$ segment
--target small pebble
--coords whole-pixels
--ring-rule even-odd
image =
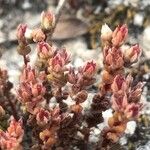
[[[104,123],[103,124],[107,126],[108,126],[108,119],[113,116],[112,109],[109,109],[103,112],[102,113],[104,119]]]
[[[142,13],[137,13],[134,17],[134,21],[133,19],[134,24],[140,27],[143,25],[144,17]]]
[[[129,121],[127,124],[127,126],[125,132],[126,134],[130,134],[130,135],[134,134],[136,127],[137,126],[135,121]]]
[[[122,138],[121,137],[119,141],[121,145],[123,145],[127,144],[127,139],[124,135]]]
[[[76,68],[77,68],[83,65],[84,64],[83,60],[79,57],[78,57],[76,58],[75,59],[74,64]]]

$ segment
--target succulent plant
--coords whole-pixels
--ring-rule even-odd
[[[113,32],[106,24],[102,26],[101,35],[101,39],[103,43],[103,48],[104,66],[102,74],[102,79],[100,83],[99,90],[94,93],[87,114],[84,110],[83,103],[88,101],[89,92],[88,88],[92,86],[96,81],[97,66],[94,60],[88,61],[84,65],[77,68],[69,65],[71,61],[71,57],[65,48],[58,48],[53,46],[52,42],[48,42],[47,38],[52,33],[55,26],[55,15],[48,11],[41,14],[41,27],[30,30],[26,24],[19,24],[17,31],[17,36],[19,45],[17,50],[24,60],[24,64],[20,79],[19,86],[16,95],[13,95],[18,101],[17,105],[11,102],[10,95],[10,89],[8,90],[7,72],[2,70],[0,73],[0,93],[2,98],[8,99],[12,107],[12,115],[10,112],[8,116],[15,116],[11,119],[10,124],[6,131],[0,130],[0,148],[3,150],[19,150],[23,149],[24,137],[28,134],[26,129],[30,127],[31,142],[30,140],[31,150],[36,148],[46,150],[54,149],[61,150],[69,150],[76,146],[80,148],[81,145],[87,145],[91,143],[89,139],[92,128],[103,122],[105,118],[103,118],[102,112],[111,108],[113,111],[112,117],[108,118],[108,126],[104,128],[99,136],[99,141],[95,142],[92,149],[109,149],[112,144],[117,143],[120,138],[124,133],[126,128],[127,123],[131,120],[136,120],[138,117],[143,105],[140,101],[140,97],[142,93],[143,83],[140,82],[136,85],[132,85],[133,79],[130,75],[125,75],[125,67],[129,66],[137,62],[142,50],[137,44],[126,50],[123,50],[122,46],[127,38],[128,32],[127,25],[117,26]],[[37,63],[31,66],[28,54],[31,52],[30,43],[36,43]],[[6,115],[7,112],[4,111],[2,107],[6,107],[4,103],[4,106],[0,106],[0,117]],[[55,105],[51,106],[52,100],[55,100]],[[73,100],[71,104],[67,103],[70,99]],[[19,115],[22,119],[18,120]],[[14,109],[16,114],[13,113]]]

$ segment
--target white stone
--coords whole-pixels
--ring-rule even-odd
[[[104,119],[104,123],[103,124],[107,126],[108,126],[108,119],[113,116],[112,109],[109,109],[107,110],[103,112],[102,111],[102,115]]]
[[[68,96],[67,100],[64,100],[65,103],[69,106],[73,105],[74,103],[75,105],[75,101],[72,100],[70,96]]]
[[[127,144],[127,139],[124,135],[123,137],[121,137],[119,141],[121,145],[123,145]]]
[[[129,121],[127,124],[127,126],[125,132],[126,134],[130,134],[130,135],[134,134],[136,127],[137,126],[135,121]]]
[[[150,26],[148,26],[144,29],[142,37],[140,39],[140,44],[143,48],[145,53],[145,56],[148,58],[150,58]]]
[[[76,68],[77,68],[83,65],[84,63],[82,59],[78,57],[76,58],[75,59],[74,64]]]
[[[142,26],[143,25],[144,17],[142,13],[137,13],[134,17],[134,21],[133,21],[135,25],[140,26]]]
[[[100,134],[100,130],[97,128],[95,128],[94,131],[95,135],[99,135]]]
[[[16,83],[17,84],[19,80],[20,72],[19,70],[9,70],[8,73],[9,77],[9,81],[13,83],[14,85]]]

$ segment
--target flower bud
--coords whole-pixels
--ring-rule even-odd
[[[29,81],[34,82],[36,81],[36,74],[35,69],[32,69],[31,66],[29,66],[29,65],[25,67],[22,74],[21,73],[20,81],[22,82],[26,81],[31,82]]]
[[[112,35],[112,43],[114,46],[118,46],[122,45],[125,40],[127,37],[128,33],[128,29],[126,25],[121,25],[123,26],[118,26],[114,31]]]
[[[67,52],[65,48],[62,48],[61,50],[60,48],[58,52],[62,59],[64,60],[65,64],[68,64],[70,61],[70,54],[68,53]]]
[[[45,88],[39,79],[40,79],[38,75],[35,71],[35,69],[32,69],[28,64],[24,69],[22,74],[20,78],[21,83],[18,90],[18,95],[21,102],[26,105],[27,110],[31,112],[31,107],[33,110],[33,106],[34,107],[42,101],[44,100],[43,94],[44,96],[45,92],[46,89]]]
[[[23,136],[24,134],[24,130],[22,128],[22,120],[16,121],[13,117],[10,123],[10,125],[7,130],[9,135],[13,137],[18,139],[18,141],[22,141]]]
[[[57,107],[52,110],[54,111],[51,111],[51,116],[53,123],[54,123],[58,125],[59,125],[61,121],[60,108],[57,108]]]
[[[40,125],[44,126],[45,125],[49,122],[50,118],[50,114],[49,111],[45,110],[42,108],[36,110],[35,108],[34,112],[36,115],[37,124]]]
[[[36,84],[32,87],[31,91],[32,89],[32,94],[35,98],[36,97],[39,95],[44,95],[45,93],[45,87],[44,87],[40,84]]]
[[[141,97],[142,92],[144,84],[145,83],[140,82],[135,86],[133,87],[129,93],[129,101],[132,102],[139,102],[139,101]]]
[[[107,47],[104,54],[104,63],[106,66],[107,70],[116,70],[122,68],[124,64],[123,55],[120,49],[116,48],[112,47],[114,48],[108,48],[108,49],[107,51]]]
[[[29,81],[34,82],[36,80],[36,76],[35,69],[29,68],[27,68],[27,78],[25,78]]]
[[[52,57],[54,52],[53,47],[51,47],[48,43],[44,42],[39,42],[37,46],[37,48],[38,54],[40,58],[44,59]]]
[[[29,84],[25,84],[24,82],[22,83],[21,84],[19,90],[18,88],[18,93],[19,99],[20,99],[22,103],[26,103],[26,102],[31,100],[32,94],[31,89]]]
[[[55,15],[51,12],[50,11],[44,12],[44,10],[41,14],[41,26],[44,31],[50,31],[55,25]]]
[[[39,42],[44,41],[46,37],[42,30],[38,28],[36,30],[35,28],[32,32],[33,41],[35,42]]]
[[[141,49],[138,44],[135,45],[131,47],[131,48],[126,50],[124,56],[125,62],[129,63],[133,63],[137,62],[139,57],[140,57],[142,49],[141,51]]]
[[[51,71],[51,69],[55,72],[61,72],[62,71],[65,64],[65,63],[62,57],[58,54],[56,55],[51,59],[49,63],[50,69]]]
[[[67,81],[72,84],[75,84],[77,81],[77,74],[76,76],[74,68],[69,67],[71,68],[69,68],[69,73],[67,75]]]
[[[23,141],[21,139],[21,141],[16,138],[12,137],[14,136],[9,135],[9,133],[7,132],[3,132],[5,131],[0,130],[0,138],[1,136],[0,141],[0,148],[3,150],[22,150],[22,147],[20,143]]]
[[[121,75],[117,75],[114,79],[114,80],[111,86],[112,91],[115,93],[119,91],[126,91],[127,87],[126,81],[124,77]]]
[[[125,111],[126,117],[129,119],[136,119],[139,115],[139,113],[142,107],[142,104],[137,104],[139,103],[135,104],[137,103],[132,103],[128,105]]]
[[[94,76],[96,72],[96,63],[92,61],[91,62],[87,62],[82,69],[83,75],[85,75],[85,76],[90,78]]]
[[[112,30],[107,26],[109,25],[105,24],[103,26],[102,24],[101,34],[101,38],[103,42],[109,41],[108,42],[111,40],[112,36]]]
[[[113,94],[111,101],[112,99],[112,107],[115,111],[124,112],[124,111],[126,108],[128,104],[127,97],[126,93],[125,95],[123,95]]]
[[[25,89],[23,89],[17,92],[20,92],[18,93],[20,97],[21,99],[22,97],[22,102],[24,102],[28,101],[31,97],[31,93],[25,91]]]
[[[133,78],[131,75],[132,74],[128,74],[126,78],[126,81],[127,87],[130,87],[132,86]],[[129,92],[129,88],[128,89]]]
[[[18,41],[25,42],[25,34],[27,27],[27,25],[25,24],[20,24],[17,29],[17,37]]]

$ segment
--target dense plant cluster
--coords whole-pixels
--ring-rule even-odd
[[[41,13],[41,27],[30,30],[26,24],[19,24],[17,31],[17,36],[19,45],[17,49],[19,54],[23,56],[24,64],[20,79],[19,85],[14,95],[11,91],[12,87],[12,83],[9,82],[6,70],[0,70],[0,117],[1,121],[0,140],[0,148],[3,150],[19,150],[28,148],[31,149],[39,149],[48,150],[52,149],[63,150],[70,150],[77,146],[80,149],[87,149],[88,145],[92,144],[92,149],[109,149],[112,144],[118,142],[120,138],[124,133],[128,122],[137,119],[142,108],[142,103],[140,103],[140,98],[142,93],[143,83],[140,82],[135,85],[131,76],[125,74],[125,68],[130,66],[138,61],[141,51],[140,47],[137,44],[125,49],[123,46],[128,34],[128,29],[126,25],[118,26],[113,32],[106,24],[102,26],[101,34],[101,38],[103,45],[104,68],[102,72],[102,77],[98,89],[93,93],[93,97],[89,97],[90,92],[90,88],[96,82],[97,66],[94,60],[86,62],[83,66],[76,68],[71,65],[71,57],[65,48],[58,48],[53,45],[50,38],[55,27],[55,17],[50,11]],[[99,136],[99,140],[94,143],[91,143],[90,136],[92,129],[104,121],[102,113],[103,112],[111,108],[113,111],[112,117],[109,118],[107,126],[103,128]],[[37,60],[36,64],[31,64],[29,56],[31,49],[30,44],[35,42],[36,46]],[[84,103],[89,102],[89,107],[86,109]],[[7,105],[11,107],[10,110]]]

